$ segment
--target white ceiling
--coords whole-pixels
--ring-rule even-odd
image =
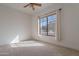
[[[2,3],[4,4],[0,4],[3,5],[8,6],[9,7],[20,11],[28,14],[33,14],[42,10],[43,9],[48,7],[52,5],[52,3],[42,3],[42,7],[38,7],[33,11],[31,7],[24,8],[23,6],[29,3]]]

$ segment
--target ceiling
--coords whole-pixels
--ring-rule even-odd
[[[33,11],[31,7],[28,6],[27,8],[22,7],[27,4],[29,3],[2,3],[4,4],[0,4],[3,5],[8,6],[9,7],[20,11],[28,14],[33,14],[38,12],[45,8],[46,8],[52,5],[52,3],[41,3],[42,5],[42,7],[35,7],[37,8]]]

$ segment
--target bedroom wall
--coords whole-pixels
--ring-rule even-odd
[[[20,40],[24,40],[31,39],[32,35],[31,34],[31,20],[32,16],[21,12],[10,8],[3,5],[0,5],[0,45],[3,44],[8,44],[14,41],[17,42]]]
[[[79,45],[78,47],[79,43],[79,4],[53,4],[53,5],[44,10],[40,10],[42,11],[38,13],[33,17],[32,25],[33,24],[32,28],[33,28],[32,34],[33,32],[33,38],[37,40],[41,40],[42,41],[47,42],[58,45],[66,47],[71,48],[78,50],[79,50]],[[40,36],[36,35],[38,34],[38,22],[37,18],[38,20],[37,15],[38,15],[46,13],[48,13],[48,12],[53,10],[54,9],[59,9],[57,8],[62,8],[61,22],[60,25],[61,23],[61,29],[60,27],[61,30],[60,35],[61,35],[60,39],[62,39],[60,41],[56,40],[55,39],[54,37],[46,36]]]

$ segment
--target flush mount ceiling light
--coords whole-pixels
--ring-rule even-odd
[[[29,6],[34,10],[35,10],[35,6],[40,7],[43,5],[39,3],[30,3],[24,6],[24,8],[25,8]]]

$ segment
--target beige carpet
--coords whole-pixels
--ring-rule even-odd
[[[74,56],[75,55],[79,55],[79,51],[77,51],[70,49],[60,47],[53,45],[46,44],[41,42],[35,41],[24,41],[26,42],[15,43],[17,44],[4,45],[0,46],[0,56],[64,56],[69,55]]]

